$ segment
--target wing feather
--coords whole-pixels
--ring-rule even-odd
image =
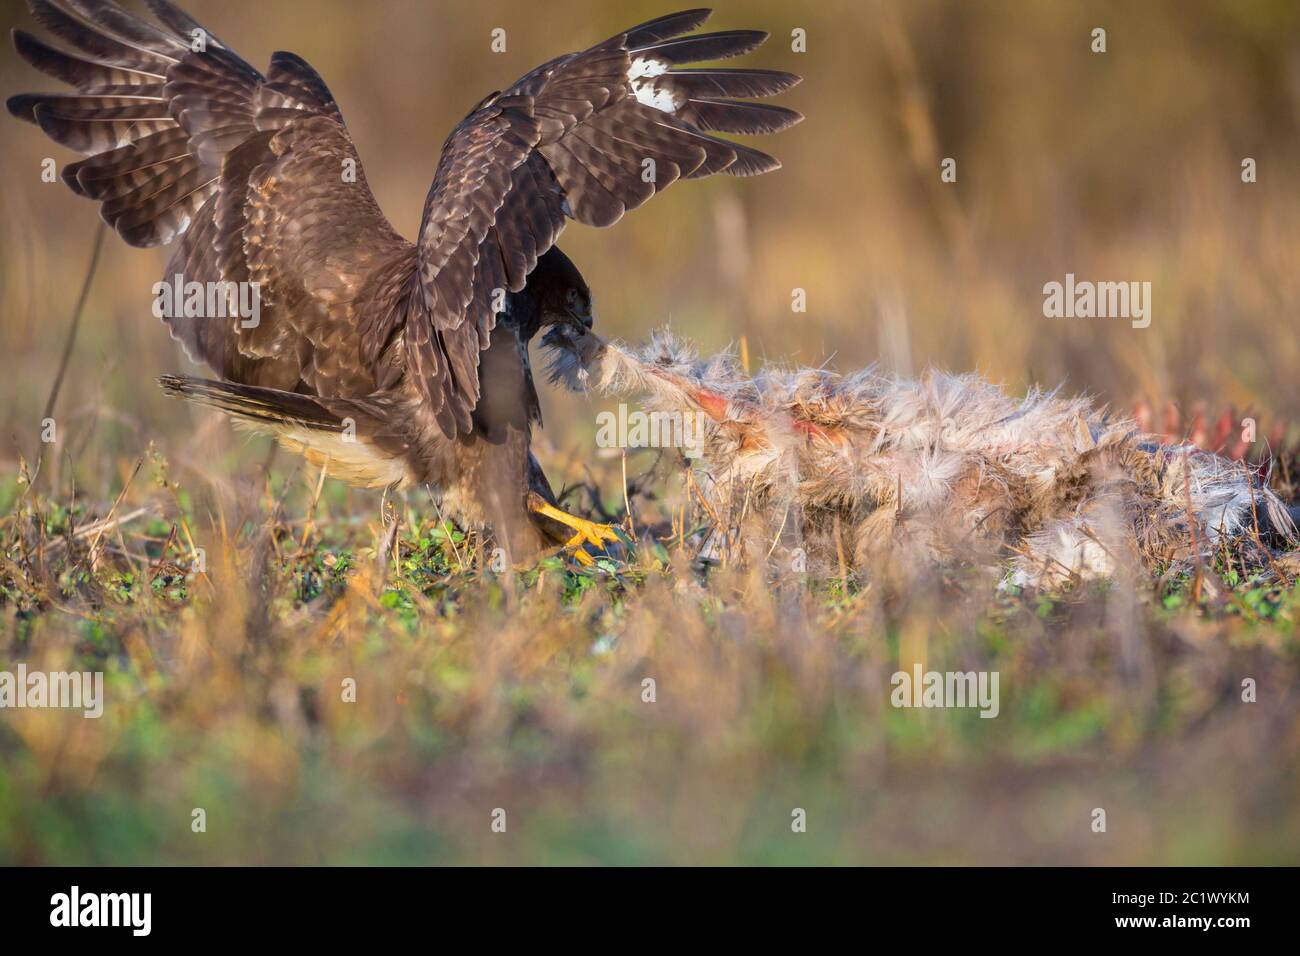
[[[461,422],[460,409],[473,408],[480,396],[465,342],[485,347],[496,316],[484,301],[493,288],[519,289],[521,279],[554,244],[567,217],[593,226],[608,226],[680,178],[695,178],[720,172],[751,176],[780,165],[758,150],[712,137],[708,132],[765,133],[783,129],[802,118],[792,110],[742,102],[733,97],[766,96],[784,91],[799,80],[792,74],[767,70],[676,70],[678,64],[739,56],[759,46],[768,34],[742,30],[683,37],[708,19],[709,10],[699,9],[664,16],[632,28],[582,52],[556,58],[531,71],[504,92],[481,103],[448,138],[425,206],[418,247],[424,306],[429,329],[407,337],[410,371],[430,403],[449,402]]]
[[[80,53],[67,52],[18,30],[13,43],[27,63],[76,89],[76,93],[19,95],[8,100],[8,110],[88,158],[65,166],[63,178],[76,193],[100,202],[102,216],[129,244],[149,247],[180,240],[167,268],[165,283],[247,283],[260,297],[260,319],[248,322],[231,315],[192,316],[175,309],[163,319],[190,355],[234,382],[321,394],[364,394],[393,376],[381,357],[394,328],[404,323],[417,266],[413,246],[395,234],[373,200],[333,95],[310,65],[292,53],[275,52],[265,77],[169,0],[147,0],[156,23],[133,15],[111,0],[29,0],[35,20]],[[358,302],[377,313],[378,346],[363,339]],[[484,164],[485,179],[501,178],[491,164]],[[501,132],[506,141],[517,135],[508,125]],[[349,163],[357,175],[343,175]]]
[[[480,103],[449,136],[425,204],[416,246],[395,234],[373,199],[336,102],[319,75],[299,56],[277,51],[264,76],[169,0],[146,0],[153,22],[130,13],[111,0],[28,0],[36,21],[77,52],[65,51],[18,30],[13,43],[27,63],[76,89],[74,94],[22,94],[7,101],[11,112],[88,157],[65,168],[64,179],[77,193],[102,203],[102,215],[131,244],[148,246],[180,240],[168,266],[168,279],[254,283],[261,292],[262,320],[248,327],[232,318],[168,317],[169,328],[190,353],[234,382],[326,396],[361,393],[404,373],[411,376],[446,435],[468,431],[480,392],[478,356],[489,343],[501,290],[518,292],[570,220],[607,226],[679,179],[762,173],[780,165],[764,152],[710,134],[777,132],[802,118],[792,110],[744,101],[785,91],[799,78],[779,71],[687,67],[682,64],[739,56],[756,48],[767,34],[744,29],[688,36],[710,16],[705,8],[670,14],[638,25],[584,51],[555,58]]]

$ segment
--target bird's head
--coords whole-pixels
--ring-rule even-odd
[[[557,288],[554,301],[543,304],[542,323],[544,327],[559,324],[577,324],[590,331],[594,325],[591,292],[580,277],[577,283]]]
[[[594,322],[591,292],[586,282],[572,261],[557,248],[553,247],[539,259],[537,265],[527,279],[527,291],[537,298],[539,330],[546,329],[549,336],[555,328],[573,326],[582,331],[591,330]]]

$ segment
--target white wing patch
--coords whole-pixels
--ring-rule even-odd
[[[663,61],[647,57],[638,56],[633,62],[628,74],[629,81],[635,84],[636,81],[646,77],[653,77],[661,75],[667,72],[669,68],[669,64]]]
[[[680,104],[675,100],[670,90],[660,89],[649,86],[638,86],[634,85],[633,89],[638,101],[643,104],[665,113],[675,113]]]
[[[658,111],[669,113],[675,113],[682,103],[667,86],[660,86],[655,79],[669,72],[670,64],[652,58],[639,56],[634,59],[627,75],[631,89],[637,101]]]

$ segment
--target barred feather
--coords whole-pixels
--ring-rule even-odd
[[[397,236],[374,203],[334,98],[310,64],[291,53],[275,53],[264,76],[169,0],[147,0],[152,22],[109,0],[30,0],[33,17],[76,54],[18,30],[14,45],[27,62],[78,92],[19,95],[8,100],[9,110],[88,158],[66,166],[63,178],[76,193],[101,203],[101,215],[129,244],[154,245],[180,240],[166,279],[253,283],[261,291],[264,316],[258,324],[168,315],[168,327],[192,355],[245,385],[340,396],[393,386],[395,355],[447,437],[470,432],[480,395],[479,353],[491,343],[497,290],[520,293],[569,220],[609,226],[679,179],[761,173],[780,165],[766,154],[709,133],[770,133],[799,121],[795,111],[737,100],[783,92],[798,80],[792,74],[760,70],[677,69],[690,61],[736,57],[757,47],[767,34],[742,29],[687,37],[710,16],[706,9],[682,11],[643,23],[582,51],[553,59],[478,105],[448,138],[426,204],[416,247]],[[355,187],[339,189],[341,170],[350,165],[357,173]]]

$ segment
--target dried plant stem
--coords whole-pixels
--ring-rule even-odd
[[[395,550],[398,532],[402,519],[400,512],[394,506],[392,522],[387,528],[377,555],[379,590],[383,589],[386,579],[390,556]],[[384,511],[387,505],[386,498],[381,507],[381,525],[384,519]],[[400,570],[400,561],[396,561],[398,565]]]
[[[106,530],[116,526],[113,520],[118,508],[143,464],[144,459],[142,456],[136,463],[95,536],[89,548],[89,565],[92,572],[96,570],[98,562],[98,551],[101,539]]]
[[[43,418],[50,418],[56,405],[71,357],[90,290],[98,265],[107,228],[105,224],[101,221],[96,232],[91,258],[74,311],[57,372],[44,408]]]
[[[306,549],[310,535],[314,529],[314,516],[327,474],[328,466],[330,462],[328,456],[322,464],[307,513],[299,548]]]
[[[636,533],[634,520],[630,503],[630,499],[628,489],[626,464],[627,458],[626,449],[622,449],[622,483],[628,529],[630,534],[635,538]]]
[[[1198,523],[1191,496],[1191,475],[1190,456],[1185,452],[1183,456],[1184,466],[1184,490],[1186,510],[1191,540],[1194,561],[1193,604],[1199,604],[1202,590],[1202,578],[1203,572],[1198,531]]]
[[[143,506],[127,514],[117,517],[110,516],[98,521],[87,524],[78,528],[68,536],[56,539],[49,545],[49,552],[52,553],[69,543],[69,541],[83,538],[93,534],[102,535],[106,530],[118,528],[152,512],[153,508],[149,506]]]
[[[444,516],[439,504],[433,493],[432,488],[428,485],[424,485],[427,491],[436,513],[441,527],[445,530],[449,523]],[[463,573],[465,570],[465,563],[461,556],[460,552],[456,545],[452,532],[447,532],[447,540],[451,547],[457,562],[458,570]]]
[[[840,517],[837,513],[834,517],[833,531],[841,588],[841,594],[845,595],[849,594],[848,585],[848,576],[847,563],[842,541]]]

